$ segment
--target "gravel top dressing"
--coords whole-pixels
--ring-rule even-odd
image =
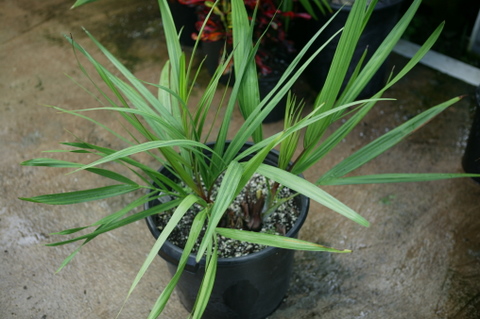
[[[255,227],[261,232],[280,235],[284,235],[292,228],[296,221],[299,213],[298,209],[292,196],[293,192],[287,188],[279,188],[277,198],[275,203],[279,203],[275,210],[262,219],[253,217],[252,210],[260,207],[260,211],[264,210],[264,200],[268,195],[268,188],[273,182],[267,182],[265,177],[255,174],[246,186],[228,209],[220,223],[221,227],[249,230]],[[235,240],[221,236],[217,238],[218,244],[218,253],[220,258],[227,258],[244,256],[261,250],[267,247],[267,246]],[[184,248],[195,216],[200,210],[201,206],[196,206],[186,213],[170,235],[168,239],[171,243],[181,248]],[[169,211],[156,216],[156,222],[160,231],[162,230],[172,215],[173,211]],[[192,252],[197,252],[200,242],[198,240]],[[200,236],[201,240],[206,229],[204,227]],[[217,184],[221,184],[221,177]],[[215,191],[212,197],[215,198]],[[280,203],[283,198],[285,201]]]

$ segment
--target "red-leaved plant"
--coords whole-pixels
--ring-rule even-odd
[[[259,48],[255,58],[259,74],[265,76],[271,73],[274,58],[280,56],[285,58],[296,50],[292,41],[288,39],[286,29],[286,19],[290,20],[298,18],[306,19],[310,19],[311,15],[305,12],[283,11],[279,9],[278,1],[272,0],[244,0],[245,5],[251,22],[254,22],[254,26],[253,42],[259,41]],[[177,0],[181,4],[196,8],[197,20],[195,26],[198,32],[191,35],[193,39],[200,37],[201,42],[207,42],[224,41],[228,52],[232,50],[232,37],[231,4],[230,0],[220,0],[216,2],[205,0]]]

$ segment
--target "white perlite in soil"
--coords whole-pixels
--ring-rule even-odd
[[[235,225],[235,228],[246,230],[243,220],[245,203],[248,196],[254,204],[257,200],[257,191],[262,193],[266,198],[268,190],[266,178],[256,173],[247,185],[234,201],[229,208],[229,221],[223,221],[222,227],[227,227],[227,223],[231,226]],[[262,221],[260,232],[281,235],[285,234],[294,226],[299,214],[298,208],[293,198],[283,203],[272,213]],[[224,258],[238,257],[257,252],[267,247],[262,245],[239,241],[219,236],[217,240],[219,257]],[[169,236],[168,240],[173,244],[184,249],[195,215],[199,212],[200,207],[195,207],[189,211],[185,215]],[[167,223],[173,212],[166,212],[156,216],[157,227],[161,231]],[[277,195],[277,200],[287,198],[293,194],[292,190],[282,187]],[[197,251],[200,244],[198,240],[193,249],[193,253]],[[205,228],[205,226],[200,237],[202,238]],[[212,195],[213,199],[216,194]],[[217,182],[220,184],[221,180]]]

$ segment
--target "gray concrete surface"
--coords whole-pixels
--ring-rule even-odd
[[[73,245],[51,248],[43,245],[60,239],[50,233],[64,229],[86,225],[104,216],[127,201],[129,197],[69,207],[38,205],[20,201],[17,197],[100,186],[104,183],[85,174],[64,175],[67,171],[43,168],[21,167],[19,163],[30,158],[47,156],[40,151],[60,148],[59,142],[74,140],[71,133],[107,145],[112,142],[107,134],[85,121],[59,113],[42,105],[56,105],[73,109],[97,105],[92,99],[63,74],[68,74],[80,83],[87,83],[79,71],[71,48],[61,34],[72,34],[77,41],[89,48],[94,48],[80,29],[83,25],[132,68],[137,76],[147,81],[156,82],[165,55],[155,1],[105,0],[74,11],[69,10],[72,1],[56,0],[33,1],[21,0],[0,0],[0,148],[1,152],[0,183],[0,318],[114,318],[121,307],[129,287],[153,241],[145,225],[141,222],[103,236],[85,246],[72,262],[59,273],[54,272],[65,257],[78,246]],[[293,281],[286,300],[271,319],[342,318],[480,318],[480,186],[468,178],[440,182],[327,188],[330,192],[364,215],[373,225],[369,228],[363,228],[317,205],[313,206],[300,237],[340,248],[353,249],[353,253],[340,255],[297,252]],[[427,107],[457,95],[467,96],[404,142],[360,170],[362,174],[386,172],[463,172],[460,163],[471,121],[473,103],[472,86],[419,65],[396,87],[387,93],[399,101],[380,104],[344,142],[334,154],[308,172],[307,178],[315,176],[343,158],[352,151]],[[144,318],[169,278],[163,261],[158,258],[125,306],[119,318]],[[174,294],[162,318],[185,318],[186,314]],[[98,118],[117,128],[117,120],[99,112]],[[278,130],[282,123],[266,125],[266,132]],[[404,59],[394,55],[392,62],[397,65],[404,63]],[[66,154],[57,154],[57,158],[67,158]]]

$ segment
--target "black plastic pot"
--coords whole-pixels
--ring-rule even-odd
[[[218,40],[220,41],[204,41],[200,44],[202,44],[202,50],[205,56],[204,64],[210,76],[212,76],[215,72],[219,65],[220,59],[222,57],[222,53],[226,42]],[[230,85],[233,85],[233,70],[229,70],[232,74],[229,73],[224,75],[220,78],[220,83],[227,85],[230,80]]]
[[[398,20],[401,6],[403,0],[379,0],[365,29],[361,36],[350,65],[344,82],[342,87],[342,91],[347,84],[354,70],[364,53],[365,49],[369,49],[364,64],[368,61],[384,39],[392,29]],[[311,87],[316,91],[320,91],[324,84],[339,41],[340,36],[336,36],[311,63],[305,73]],[[325,15],[317,11],[318,20],[313,19],[309,20],[297,20],[293,26],[291,38],[296,44],[299,49],[303,47],[322,26],[331,18],[331,14]],[[325,43],[339,30],[344,27],[352,6],[342,6],[331,4],[333,12],[340,10],[339,14],[326,28],[312,46],[310,52],[312,53]],[[388,67],[384,64],[372,78],[369,83],[360,94],[359,98],[370,97],[384,86]]]
[[[281,77],[281,74],[275,74],[271,75],[259,78],[259,84],[260,98],[262,99],[270,93],[272,89],[276,86]],[[267,116],[263,121],[263,123],[272,123],[280,121],[284,119],[285,115],[287,99],[286,95],[282,99]]]
[[[258,77],[260,98],[262,99],[267,96],[276,85],[287,68],[291,58],[286,56],[286,54],[280,54],[280,56],[276,56],[273,58],[272,67],[273,70],[270,74]],[[204,63],[210,75],[213,75],[219,64],[219,61],[224,44],[224,41],[215,41],[213,42],[202,42],[202,48],[206,58]],[[280,121],[284,119],[287,100],[285,96],[275,107],[264,120],[263,123],[272,123]],[[233,85],[234,81],[233,67],[231,70],[232,74],[225,74],[220,79],[220,83],[227,85]]]
[[[203,318],[212,319],[255,319],[264,318],[274,312],[282,302],[288,288],[293,266],[294,251],[269,247],[261,251],[245,256],[234,258],[219,258],[214,288]],[[205,272],[205,258],[197,264],[194,255],[190,255],[187,266],[176,288],[181,302],[188,311],[192,310],[198,290]],[[167,241],[158,253],[167,263],[169,271],[173,275],[176,271],[182,250]],[[288,237],[295,238],[304,222],[307,215],[309,204],[309,198],[300,195],[296,197],[297,204],[300,208],[300,215],[292,229],[287,233]],[[148,226],[154,237],[158,238],[160,234],[155,221],[155,217],[151,216],[147,218]],[[278,161],[278,153],[273,152],[266,158],[265,162],[271,165],[276,165]],[[159,204],[155,201],[147,203],[146,208]],[[164,168],[161,172],[168,176],[170,175]],[[243,151],[252,145],[246,144]]]
[[[478,86],[476,90],[475,99],[476,97],[476,109],[472,125],[467,144],[464,155],[462,161],[462,165],[466,173],[480,174],[480,86]],[[476,182],[480,183],[480,178],[471,178]]]
[[[180,3],[176,0],[172,1],[168,1],[168,2],[177,31],[183,30],[180,36],[180,43],[186,46],[192,46],[196,43],[192,38],[192,33],[196,33],[195,23],[197,20],[197,16],[195,12],[195,7],[191,7]]]

